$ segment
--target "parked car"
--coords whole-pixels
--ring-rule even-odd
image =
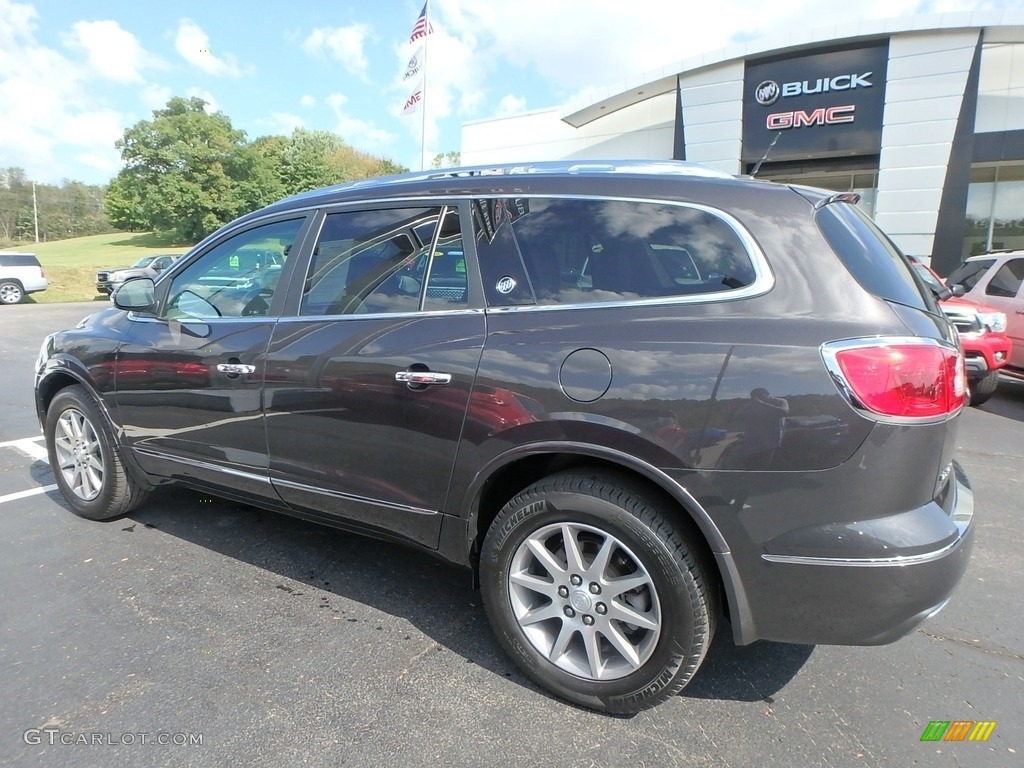
[[[918,260],[911,257],[913,269],[939,300],[940,306],[956,327],[959,333],[964,351],[971,405],[978,406],[988,401],[997,388],[1000,372],[1009,362],[1013,345],[1007,333],[1007,315],[974,299],[963,298],[965,292],[963,286],[957,285],[950,287],[935,272]]]
[[[330,525],[415,545],[472,571],[499,643],[533,681],[572,702],[607,712],[632,713],[670,698],[696,674],[723,619],[737,642],[882,644],[903,636],[946,605],[967,564],[974,533],[972,496],[952,453],[967,386],[957,333],[900,254],[855,204],[857,196],[736,178],[684,162],[557,164],[451,170],[366,181],[302,194],[243,217],[205,239],[156,281],[144,277],[124,283],[111,307],[45,340],[36,368],[36,402],[57,484],[72,510],[97,521],[130,513],[156,485],[175,482]],[[243,255],[255,248],[273,252],[280,270]]]
[[[96,279],[97,292],[110,294],[126,281],[140,277],[147,277],[155,279],[159,274],[173,263],[182,254],[167,254],[163,255],[146,255],[129,267],[109,268],[97,272]]]
[[[48,281],[42,268],[35,254],[18,252],[0,252],[0,304],[16,304],[22,301],[26,295],[35,292],[45,291],[48,287]]]
[[[1024,380],[1024,250],[1009,250],[968,258],[947,277],[948,285],[961,285],[965,290],[964,299],[986,303],[1006,315],[1006,332],[1013,344],[1008,365],[1000,370],[1002,374]]]

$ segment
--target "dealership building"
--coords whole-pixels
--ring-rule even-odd
[[[796,31],[784,37],[759,40],[687,59],[604,91],[596,101],[463,124],[461,147],[462,162],[468,165],[560,159],[588,161],[613,158],[678,159],[702,163],[725,172],[860,193],[862,205],[906,253],[927,259],[944,275],[966,256],[997,248],[1024,248],[1024,12],[1015,10],[911,17]]]

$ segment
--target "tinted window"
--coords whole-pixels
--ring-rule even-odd
[[[478,216],[478,247],[485,288],[490,304],[573,304],[681,296],[730,291],[753,284],[755,272],[751,259],[735,231],[719,217],[704,210],[683,206],[644,202],[603,200],[516,199],[477,203],[477,210],[486,215],[489,204],[492,216]],[[515,276],[525,267],[526,285]]]
[[[933,312],[938,311],[934,301],[916,280],[907,261],[896,247],[867,216],[855,206],[844,203],[830,203],[816,212],[816,220],[821,232],[849,271],[866,290],[883,299]]]
[[[163,315],[170,318],[203,318],[257,316],[266,316],[285,261],[305,220],[300,218],[263,225],[233,236],[215,246],[173,278]]]
[[[974,287],[991,265],[995,263],[995,259],[983,259],[985,260],[971,261],[962,263],[955,269],[950,274],[947,279],[947,284],[952,285],[956,284],[961,285],[968,291],[974,288]]]
[[[986,287],[985,293],[989,295],[1010,298],[1015,297],[1024,281],[1024,259],[1014,259],[1006,262],[994,274]]]
[[[0,266],[15,267],[39,267],[39,262],[35,255],[31,254],[0,254]]]
[[[328,315],[409,312],[467,306],[467,281],[466,262],[457,210],[436,208],[391,209],[332,213],[326,217],[308,271],[300,311],[301,315]]]

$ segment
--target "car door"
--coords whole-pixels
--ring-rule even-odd
[[[1007,334],[1011,338],[1013,346],[1011,353],[1010,365],[1016,368],[1024,368],[1024,256],[1009,258],[998,267],[994,267],[984,286],[984,295],[980,300],[1005,313],[1007,320]]]
[[[392,207],[327,212],[299,293],[294,297],[296,316],[283,319],[275,329],[266,361],[267,391],[266,411],[271,480],[286,503],[305,514],[436,547],[445,499],[484,339],[485,323],[474,266],[463,251],[458,207],[407,202]]]
[[[262,394],[265,355],[283,298],[274,299],[279,269],[269,269],[266,260],[239,257],[256,249],[275,253],[282,264],[304,235],[307,215],[296,215],[249,226],[218,241],[162,282],[156,313],[136,316],[116,358],[116,403],[126,440],[141,466],[151,473],[272,500],[277,498],[268,478],[268,458],[262,412]]]

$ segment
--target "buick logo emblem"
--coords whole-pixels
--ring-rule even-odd
[[[779,85],[775,81],[767,80],[760,83],[755,90],[755,98],[758,104],[765,106],[769,106],[775,103],[779,99],[781,91]]]
[[[504,276],[496,283],[496,289],[500,294],[505,295],[510,294],[515,288],[517,284],[516,280],[510,276]]]

